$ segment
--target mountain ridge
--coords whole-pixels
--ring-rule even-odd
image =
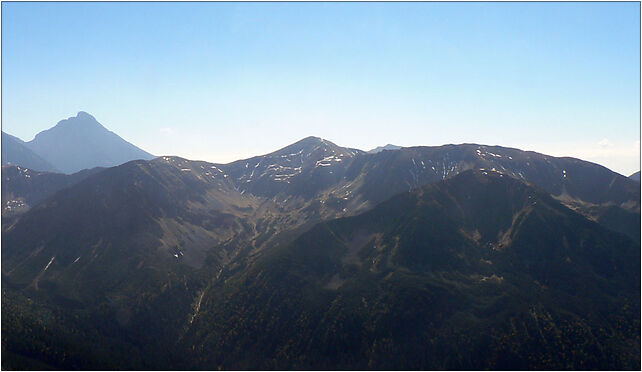
[[[320,197],[327,201],[320,208],[356,213],[384,200],[396,193],[447,178],[467,169],[496,170],[538,185],[567,204],[594,219],[599,219],[606,207],[613,206],[637,213],[640,209],[639,190],[636,183],[599,165],[572,158],[557,158],[534,152],[526,152],[516,149],[473,144],[412,147],[372,154],[337,146],[331,142],[315,137],[309,137],[268,154],[224,164],[192,161],[178,157],[157,157],[154,162],[176,166],[183,163],[190,170],[190,164],[199,164],[199,168],[193,170],[202,178],[229,177],[227,187],[262,197],[301,200]],[[217,170],[209,172],[204,167]],[[594,186],[585,185],[589,180]]]
[[[555,279],[558,299],[545,301],[540,309],[536,299],[546,299],[551,280],[536,253],[539,242],[555,260],[555,270],[566,262],[597,288],[594,293],[571,279],[573,289],[607,305],[609,311],[627,304],[613,299],[613,263],[622,267],[622,276],[631,276],[631,249],[640,245],[626,236],[636,232],[614,228],[639,216],[639,184],[591,163],[506,148],[471,144],[407,148],[370,154],[338,146],[317,137],[309,137],[271,153],[222,165],[167,156],[129,162],[83,175],[59,190],[39,190],[38,201],[5,227],[3,215],[2,260],[3,299],[31,316],[25,298],[32,298],[71,330],[57,333],[72,344],[84,342],[76,334],[104,337],[116,351],[138,350],[135,359],[117,364],[97,355],[93,363],[76,354],[69,362],[47,356],[52,366],[81,366],[160,369],[170,365],[197,368],[331,368],[323,362],[340,349],[334,368],[386,368],[396,364],[385,356],[386,344],[398,353],[415,348],[390,335],[370,333],[373,326],[395,333],[387,324],[398,318],[410,333],[410,318],[378,315],[362,309],[362,298],[386,314],[403,313],[408,291],[430,309],[437,293],[446,296],[437,308],[463,311],[488,323],[470,322],[478,328],[486,324],[502,325],[487,317],[508,302],[530,333],[537,334],[536,326],[520,308],[536,307],[538,322],[554,311],[556,319],[548,325],[560,328],[567,322],[578,328],[596,314],[579,310],[577,304],[588,304],[577,295],[565,303],[568,291]],[[473,368],[456,348],[462,346],[443,328],[429,328],[445,340],[457,360],[435,364],[413,352],[406,367]],[[40,314],[28,319],[3,309],[3,319],[9,319],[9,352],[25,355],[22,321],[39,330]],[[10,187],[26,187],[12,195],[28,195],[35,173],[3,166],[3,205],[6,169],[13,171]],[[628,350],[613,348],[627,363],[597,359],[589,365],[619,367],[636,364]],[[308,314],[297,324],[283,317],[278,323],[259,323],[269,318],[279,319],[274,303],[291,314]],[[286,328],[299,330],[317,343],[298,338],[288,347],[280,338]],[[253,340],[229,335],[257,333],[276,336],[265,341],[272,346],[261,350]],[[534,357],[560,356],[538,343],[543,355],[532,355],[524,343],[514,345]],[[461,322],[438,309],[435,314],[460,331]],[[510,358],[489,357],[487,366],[510,365]],[[608,240],[622,245],[622,253],[604,253]],[[518,273],[509,266],[511,254],[526,263]],[[369,335],[363,339],[346,340],[339,336],[349,328],[354,335]],[[457,307],[473,297],[476,311]],[[482,301],[487,291],[494,294],[492,308]],[[501,264],[504,271],[493,271],[483,260]],[[554,335],[546,332],[547,342],[569,349],[569,344],[555,344]],[[523,291],[534,290],[538,297],[523,299]],[[504,328],[488,337],[510,337]],[[360,221],[368,221],[368,228],[351,230]],[[498,343],[488,352],[508,352]],[[369,355],[371,362],[360,364],[358,355]],[[314,323],[321,319],[336,319],[338,324]],[[329,345],[318,355],[312,345]],[[410,306],[417,320],[426,315]],[[537,275],[537,284],[523,275]],[[500,289],[501,283],[510,284],[508,292]],[[154,355],[153,360],[141,361],[143,355]],[[207,334],[218,333],[220,344]],[[630,285],[618,284],[629,295]],[[244,328],[249,324],[264,324],[258,328]],[[249,350],[247,355],[236,354],[236,350]],[[426,254],[424,243],[433,247]],[[486,181],[498,187],[484,187]],[[210,324],[222,324],[213,331]],[[445,353],[433,348],[436,356]]]
[[[385,144],[387,145],[377,147],[366,152],[369,153],[375,153],[380,152],[386,150],[397,150],[403,147],[391,144]]]

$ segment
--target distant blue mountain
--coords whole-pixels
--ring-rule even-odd
[[[76,116],[60,121],[52,128],[38,133],[32,141],[24,143],[26,147],[30,149],[62,172],[69,174],[85,169],[97,167],[109,167],[119,165],[132,160],[142,159],[147,160],[154,158],[153,155],[135,146],[104,127],[91,115],[81,111]]]
[[[25,142],[17,138],[2,131],[2,150],[1,154],[2,158],[2,165],[14,165],[38,171],[58,172],[58,170],[52,165],[26,146]]]

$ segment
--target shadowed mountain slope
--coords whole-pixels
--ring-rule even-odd
[[[40,172],[18,166],[2,166],[2,206],[3,226],[5,221],[4,217],[10,217],[24,212],[37,203],[61,190],[77,183],[89,176],[101,171],[104,168],[96,168],[88,170],[84,170],[71,175],[66,175],[58,173]]]
[[[13,290],[7,294],[8,303],[22,306],[21,296],[32,298],[40,304],[34,309],[6,317],[13,320],[6,324],[8,351],[15,350],[21,355],[31,355],[22,342],[32,336],[24,333],[20,324],[33,324],[29,320],[51,312],[56,324],[69,326],[69,332],[44,333],[34,342],[52,338],[66,341],[54,343],[57,352],[75,357],[47,356],[45,351],[39,350],[37,359],[47,358],[57,368],[93,368],[160,369],[167,365],[170,355],[167,351],[178,336],[191,309],[190,305],[212,270],[229,260],[225,249],[215,249],[217,245],[236,236],[251,233],[249,225],[243,217],[254,209],[253,198],[240,196],[223,176],[206,179],[195,172],[202,169],[200,163],[168,158],[168,161],[133,161],[120,166],[106,169],[54,194],[26,212],[2,234],[2,256],[3,288]],[[97,339],[88,352],[99,354],[94,358],[70,353],[82,339],[83,332]],[[132,360],[113,361],[110,355],[126,354],[131,348]],[[101,345],[112,345],[113,351],[101,349]],[[35,321],[33,329],[41,329],[41,322]]]
[[[182,343],[194,366],[229,369],[551,369],[639,369],[640,245],[606,229],[561,205],[547,194],[502,174],[470,171],[440,183],[397,196],[361,215],[321,223],[286,246],[267,252],[246,270],[221,279],[210,286],[200,302],[200,310]]]

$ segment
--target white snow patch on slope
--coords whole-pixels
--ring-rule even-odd
[[[54,260],[55,258],[55,256],[53,256],[43,270],[44,273],[50,266]]]

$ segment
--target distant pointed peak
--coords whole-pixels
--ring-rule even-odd
[[[83,118],[90,119],[95,121],[96,120],[95,117],[88,113],[84,111],[79,111],[76,116],[76,118]]]
[[[54,126],[38,133],[31,142],[37,141],[50,133],[58,133],[70,130],[75,131],[109,131],[91,115],[84,111],[79,111],[76,116],[72,116],[65,119],[61,120]]]
[[[103,127],[96,119],[94,116],[84,111],[79,111],[76,116],[72,116],[66,119],[64,119],[57,123],[56,127],[61,126],[83,127],[86,126]]]

